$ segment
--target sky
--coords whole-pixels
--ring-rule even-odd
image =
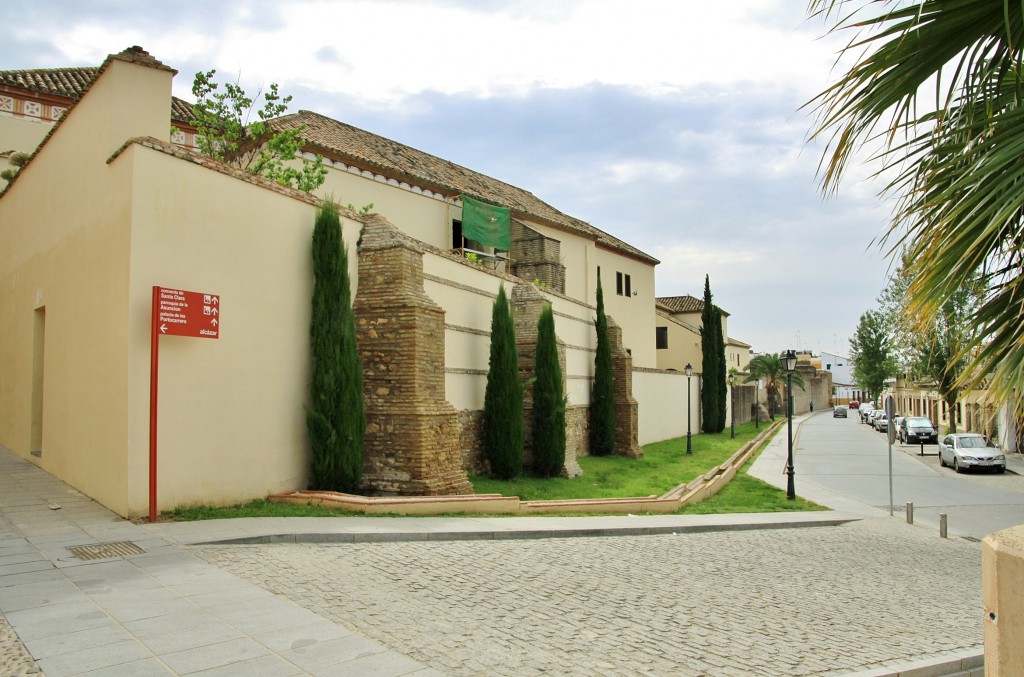
[[[715,303],[729,313],[728,333],[762,353],[796,348],[845,354],[862,312],[872,309],[888,278],[889,261],[878,240],[887,232],[891,210],[866,166],[855,166],[836,195],[822,196],[817,172],[825,145],[809,139],[815,120],[809,102],[842,74],[838,53],[850,36],[830,34],[821,18],[807,19],[807,0],[734,0],[726,4],[678,0],[219,0],[215,2],[148,0],[0,0],[0,70],[99,65],[107,55],[137,44],[177,71],[173,94],[190,101],[193,74],[216,68],[218,81],[238,81],[250,92],[273,83],[293,98],[289,110],[313,110],[528,190],[563,212],[586,221],[656,257],[656,296],[701,295],[707,274]]]

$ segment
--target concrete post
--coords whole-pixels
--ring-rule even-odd
[[[1024,609],[1020,602],[1020,593],[1024,588],[1024,524],[991,534],[982,540],[982,562],[986,677],[1012,677],[1024,675]]]

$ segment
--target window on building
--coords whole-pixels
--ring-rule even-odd
[[[626,296],[628,297],[632,295],[631,284],[631,277],[629,274],[625,274],[621,272],[616,272],[616,294],[622,296]]]
[[[656,327],[656,349],[668,349],[668,326],[663,327]]]
[[[468,249],[474,251],[480,252],[484,251],[484,245],[476,240],[463,237],[462,226],[461,220],[456,220],[452,219],[452,248],[456,250]]]

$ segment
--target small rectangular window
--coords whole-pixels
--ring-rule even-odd
[[[668,349],[668,326],[664,327],[656,327],[656,349]]]
[[[621,296],[623,293],[623,273],[620,272],[616,272],[616,294]]]
[[[625,296],[629,297],[632,296],[631,285],[631,276],[628,274],[624,274],[624,278]]]

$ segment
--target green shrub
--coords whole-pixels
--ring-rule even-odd
[[[513,479],[522,472],[525,426],[523,410],[523,393],[519,373],[514,324],[503,284],[493,305],[489,366],[484,405],[484,444],[492,475],[501,479]]]
[[[538,334],[535,361],[535,379],[533,387],[532,434],[533,444],[533,473],[541,477],[548,477],[559,474],[564,466],[566,445],[566,399],[563,394],[562,371],[559,360],[553,313],[551,306],[547,305],[542,312],[538,321]]]
[[[314,284],[312,299],[310,404],[306,408],[307,429],[312,451],[310,488],[351,493],[358,489],[362,477],[365,423],[361,361],[358,351],[348,272],[348,262],[337,206],[325,201],[317,212],[312,241]]]
[[[602,285],[598,275],[597,298],[597,316],[595,323],[597,338],[594,381],[590,406],[590,426],[589,433],[591,454],[600,456],[614,453],[616,438],[615,432],[616,424],[612,358],[607,319],[605,314]]]

